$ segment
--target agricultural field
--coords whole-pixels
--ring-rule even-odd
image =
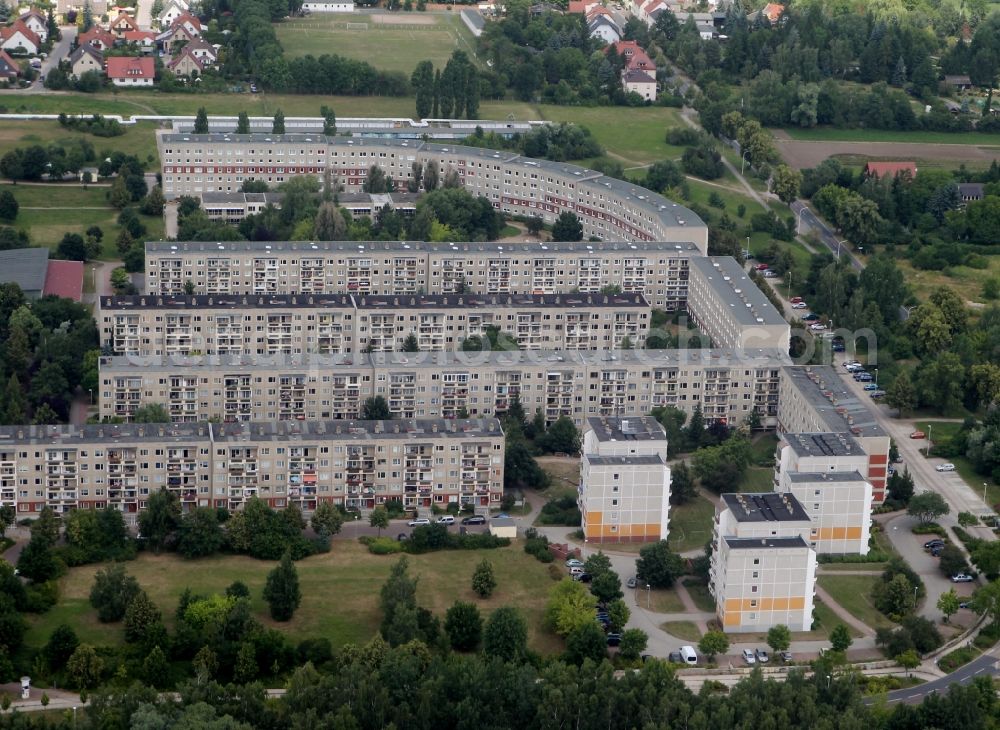
[[[475,60],[473,37],[457,14],[419,14],[371,13],[346,15],[317,13],[303,18],[288,19],[276,26],[279,40],[289,57],[332,54],[370,63],[380,70],[401,72],[409,76],[419,61],[431,60],[437,68],[443,68],[454,50],[462,50]],[[378,52],[389,48],[392,52]]]
[[[272,622],[261,595],[266,578],[275,563],[242,556],[220,556],[188,562],[173,554],[154,555],[146,553],[125,565],[163,613],[168,628],[172,628],[177,601],[186,587],[199,594],[222,593],[233,581],[241,580],[250,588],[253,614],[264,625],[280,629],[294,641],[312,637],[326,637],[335,645],[366,642],[377,632],[380,620],[379,590],[397,556],[375,556],[354,541],[336,540],[330,553],[311,557],[296,563],[302,592],[302,604],[289,623]],[[519,607],[529,624],[529,646],[544,653],[558,651],[559,640],[542,629],[542,617],[549,588],[553,583],[546,566],[524,553],[519,544],[490,551],[447,551],[408,557],[411,575],[418,576],[417,602],[441,617],[456,599],[476,603],[485,615],[505,604]],[[29,645],[42,645],[57,626],[65,622],[73,627],[82,641],[98,645],[118,645],[124,642],[122,624],[100,624],[87,599],[98,565],[72,569],[60,581],[60,603],[48,613],[33,618],[25,641]],[[478,599],[471,589],[471,578],[475,565],[484,558],[491,560],[499,583],[491,599]]]

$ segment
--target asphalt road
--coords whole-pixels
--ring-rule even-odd
[[[995,647],[987,653],[942,678],[930,681],[915,687],[898,690],[888,693],[887,700],[889,704],[897,703],[916,704],[920,703],[927,695],[939,692],[946,693],[951,685],[967,685],[980,675],[995,676],[999,674],[997,657],[993,655]],[[876,701],[876,697],[865,698],[866,704],[871,704]]]
[[[833,231],[821,220],[801,200],[796,200],[789,206],[796,215],[801,233],[810,228],[817,232],[820,242],[835,256],[847,255],[853,268],[859,271],[864,268],[862,262],[854,256],[850,249],[851,244],[838,238]]]
[[[59,62],[69,54],[72,43],[77,34],[77,26],[60,26],[61,38],[52,48],[47,58],[42,61],[42,65],[39,71],[41,77],[47,76],[50,70],[58,66]],[[26,94],[40,94],[48,91],[40,79],[33,82],[31,86],[19,92]]]

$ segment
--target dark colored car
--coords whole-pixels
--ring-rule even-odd
[[[674,651],[669,653],[668,657],[668,661],[672,663],[682,664],[683,662],[681,655],[679,652]]]
[[[588,583],[592,581],[592,577],[591,574],[585,572],[572,576],[574,581],[578,581],[584,583]]]
[[[475,515],[473,516],[469,516],[462,519],[461,524],[466,525],[482,525],[486,523],[486,517],[479,515]]]
[[[924,544],[924,549],[929,550],[938,547],[943,547],[946,542],[942,539],[933,539]]]
[[[617,633],[609,633],[606,637],[607,645],[610,647],[616,647],[620,645],[621,641],[621,634]]]

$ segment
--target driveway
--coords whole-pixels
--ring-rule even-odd
[[[137,5],[136,22],[139,29],[148,31],[152,29],[152,24],[151,11],[154,4],[154,0],[138,0]]]
[[[42,65],[39,72],[41,77],[47,76],[50,71],[58,66],[59,62],[68,56],[71,46],[77,35],[77,26],[60,26],[61,38],[52,48],[47,58],[42,61]],[[49,93],[42,81],[36,80],[30,87],[20,92],[26,94]]]

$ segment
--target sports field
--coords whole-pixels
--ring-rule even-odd
[[[280,42],[289,56],[334,54],[368,62],[380,70],[402,72],[409,75],[421,60],[431,60],[438,69],[443,67],[455,49],[462,49],[474,59],[472,37],[457,14],[399,13],[381,13],[325,14],[315,13],[306,17],[287,20],[276,27]]]

